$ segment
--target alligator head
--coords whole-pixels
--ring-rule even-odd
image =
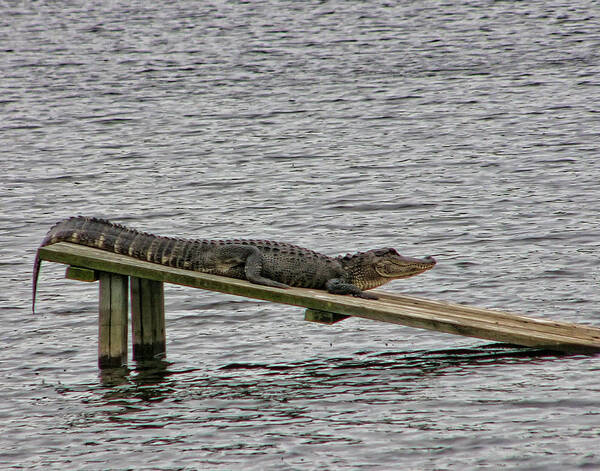
[[[430,256],[421,259],[402,256],[394,248],[386,248],[384,249],[375,249],[354,254],[349,254],[338,259],[349,277],[348,281],[362,290],[366,290],[380,286],[394,279],[405,278],[413,276],[424,272],[434,267],[437,261]]]

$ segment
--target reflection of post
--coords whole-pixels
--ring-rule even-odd
[[[164,287],[162,282],[135,277],[131,277],[132,332],[133,336],[133,359],[137,361],[156,357],[158,355],[164,358],[166,351],[165,319],[164,304]]]
[[[99,345],[98,360],[100,368],[120,366],[127,362],[127,335],[128,329],[127,325],[128,317],[128,277],[112,273],[100,272],[99,303]]]
[[[126,384],[130,384],[129,377],[131,370],[126,366],[121,366],[112,368],[107,367],[100,369],[99,375],[101,383],[103,386],[111,388],[115,386]]]

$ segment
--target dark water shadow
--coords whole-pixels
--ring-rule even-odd
[[[414,351],[358,352],[351,357],[345,357],[318,359],[310,359],[305,361],[287,364],[237,363],[230,363],[220,368],[221,371],[230,371],[251,370],[260,371],[267,375],[275,375],[287,372],[302,371],[312,375],[320,373],[327,374],[342,370],[348,371],[352,370],[357,374],[364,372],[374,373],[379,370],[409,371],[415,374],[427,375],[436,374],[444,374],[444,370],[449,368],[499,365],[508,364],[521,364],[545,362],[552,361],[569,355],[563,353],[499,343],[495,343],[474,348],[468,348]]]

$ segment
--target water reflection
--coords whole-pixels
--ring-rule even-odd
[[[109,387],[118,386],[129,382],[128,377],[131,371],[131,369],[126,366],[120,366],[122,367],[107,368],[103,368],[99,370],[99,374],[100,382],[103,386]]]
[[[393,372],[393,383],[412,382],[420,381],[427,377],[447,374],[460,375],[460,371],[480,366],[498,366],[508,364],[523,364],[553,361],[565,355],[549,351],[496,343],[474,348],[449,349],[432,351],[415,351],[359,352],[349,357],[313,358],[293,363],[230,363],[215,370],[204,371],[200,369],[177,369],[176,365],[163,359],[149,360],[138,362],[131,368],[125,367],[100,370],[100,384],[106,389],[104,399],[111,401],[117,398],[133,398],[144,401],[163,400],[171,394],[181,394],[181,382],[186,382],[187,391],[194,391],[205,397],[246,396],[268,394],[268,389],[274,386],[282,393],[286,390],[293,391],[299,387],[306,389],[312,386],[315,390],[327,386],[334,388],[343,386],[357,388],[389,384],[390,378],[389,372]]]
[[[101,369],[99,375],[101,385],[108,388],[126,385],[134,386],[136,389],[143,390],[144,394],[149,394],[149,399],[156,397],[152,394],[153,386],[157,388],[156,394],[161,396],[164,392],[164,386],[168,381],[168,377],[174,373],[168,369],[171,363],[163,359],[153,359],[136,362],[132,368],[124,365],[116,368],[109,368]]]
[[[262,453],[266,450],[311,446],[344,447],[350,443],[360,445],[373,433],[384,433],[396,442],[431,449],[438,446],[437,430],[456,430],[455,417],[467,417],[465,427],[480,427],[482,423],[492,423],[512,385],[502,386],[517,370],[543,368],[565,356],[551,352],[501,344],[491,344],[476,348],[413,351],[363,351],[340,357],[314,358],[286,363],[238,362],[216,367],[169,362],[163,359],[134,363],[129,367],[102,371],[100,378],[101,385],[84,390],[71,390],[84,407],[76,422],[81,431],[113,430],[125,448],[130,442],[130,435],[123,430],[133,430],[145,437],[144,446],[179,444],[184,448],[194,447],[199,454],[231,454]],[[529,390],[529,400],[537,396]],[[422,433],[429,434],[423,442]]]

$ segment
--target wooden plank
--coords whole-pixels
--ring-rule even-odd
[[[131,293],[132,323],[133,349],[133,359],[137,361],[155,358],[158,354],[163,358],[166,354],[166,341],[164,299],[164,286],[162,282],[135,277],[130,277]]]
[[[413,308],[423,312],[443,312],[466,321],[473,320],[491,323],[493,325],[502,325],[555,334],[600,340],[600,329],[592,326],[535,318],[494,310],[445,302],[425,299],[385,292],[380,290],[371,291],[379,297],[381,302],[390,302],[394,305],[401,305]]]
[[[98,353],[98,363],[100,368],[119,367],[127,362],[128,304],[128,277],[122,275],[106,272],[100,272],[99,277],[100,281],[99,292],[99,330]]]
[[[568,352],[581,351],[600,351],[600,328],[526,317],[502,312],[393,294],[381,291],[375,291],[381,298],[376,301],[330,294],[324,291],[294,288],[280,289],[253,284],[245,281],[167,267],[95,249],[67,243],[58,243],[40,249],[40,259],[144,278],[210,290],[324,311],[461,335],[521,345]]]

